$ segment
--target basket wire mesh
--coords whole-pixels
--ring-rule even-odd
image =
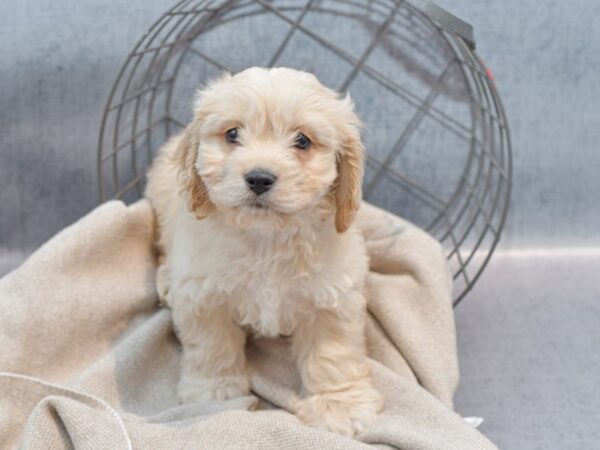
[[[502,103],[490,74],[464,39],[446,30],[406,0],[182,0],[176,4],[151,26],[128,56],[112,88],[102,119],[98,150],[98,181],[101,202],[112,197],[131,202],[142,196],[145,172],[158,148],[171,135],[181,130],[190,119],[192,94],[208,80],[225,71],[234,73],[251,66],[286,66],[313,72],[323,83],[342,92],[349,91],[366,126],[367,162],[364,185],[365,199],[412,221],[434,235],[444,246],[454,278],[454,304],[459,303],[480,276],[498,243],[506,217],[510,196],[512,173],[510,133]]]

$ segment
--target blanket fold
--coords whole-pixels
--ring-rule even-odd
[[[496,447],[452,410],[452,399],[459,379],[451,295],[451,279],[440,244],[419,228],[364,202],[356,221],[365,237],[371,262],[366,289],[370,313],[366,330],[375,387],[385,396],[385,409],[372,426],[355,440],[302,425],[293,414],[301,384],[286,340],[253,340],[248,351],[253,395],[226,401],[178,405],[176,393],[182,351],[171,327],[169,310],[158,308],[154,282],[156,264],[152,243],[154,228],[153,215],[147,200],[128,206],[116,201],[108,202],[49,240],[21,266],[0,281],[0,448],[150,449],[185,448],[230,449],[357,449],[369,447],[411,449],[487,449]]]

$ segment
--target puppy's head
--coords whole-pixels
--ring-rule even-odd
[[[326,88],[311,74],[284,68],[271,69],[251,68],[233,76],[227,75],[213,82],[200,93],[195,105],[194,118],[185,131],[177,152],[181,173],[180,179],[188,201],[188,207],[201,219],[216,210],[224,212],[238,224],[247,228],[256,227],[281,228],[295,217],[309,217],[318,210],[323,214],[335,214],[335,227],[339,233],[347,230],[360,203],[363,168],[363,147],[360,136],[360,123],[354,112],[350,97],[340,99],[334,91]]]

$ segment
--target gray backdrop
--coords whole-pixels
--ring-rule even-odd
[[[600,265],[596,249],[600,236],[599,179],[600,101],[600,2],[593,0],[518,0],[439,0],[440,4],[475,25],[479,53],[496,76],[512,129],[515,173],[512,207],[500,251],[480,283],[457,312],[463,380],[456,403],[462,413],[486,416],[483,431],[504,448],[589,448],[599,440],[600,398],[596,384],[600,378],[599,337],[596,327],[600,320],[599,291],[595,278]],[[85,0],[0,0],[0,273],[8,270],[47,238],[94,207],[97,203],[96,148],[101,114],[113,80],[135,41],[174,0]]]
[[[29,249],[38,245],[59,229],[92,208],[96,204],[95,155],[101,113],[112,83],[129,50],[151,23],[172,4],[172,0],[87,1],[64,0],[2,1],[0,20],[0,140],[0,248],[12,250]],[[569,2],[524,0],[517,1],[493,0],[474,2],[466,0],[445,0],[438,2],[475,25],[480,54],[495,73],[512,128],[515,153],[514,202],[504,238],[504,246],[583,245],[598,241],[600,234],[600,208],[595,206],[600,193],[597,171],[600,167],[600,153],[597,146],[600,129],[596,112],[600,91],[600,27],[593,25],[600,14],[600,3],[593,0],[574,0]]]

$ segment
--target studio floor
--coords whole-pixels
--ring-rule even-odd
[[[460,362],[462,379],[456,399],[456,409],[465,416],[481,416],[486,419],[480,430],[502,449],[523,450],[573,449],[582,450],[598,448],[600,440],[600,351],[600,250],[555,249],[542,251],[517,251],[497,253],[478,284],[456,311]]]
[[[600,440],[600,351],[600,249],[556,249],[554,250],[497,252],[481,280],[456,311],[459,350],[462,378],[456,398],[456,409],[465,416],[482,416],[485,420],[480,429],[502,449],[520,450],[553,449],[596,449]],[[25,258],[21,253],[0,255],[0,276],[17,266]]]

